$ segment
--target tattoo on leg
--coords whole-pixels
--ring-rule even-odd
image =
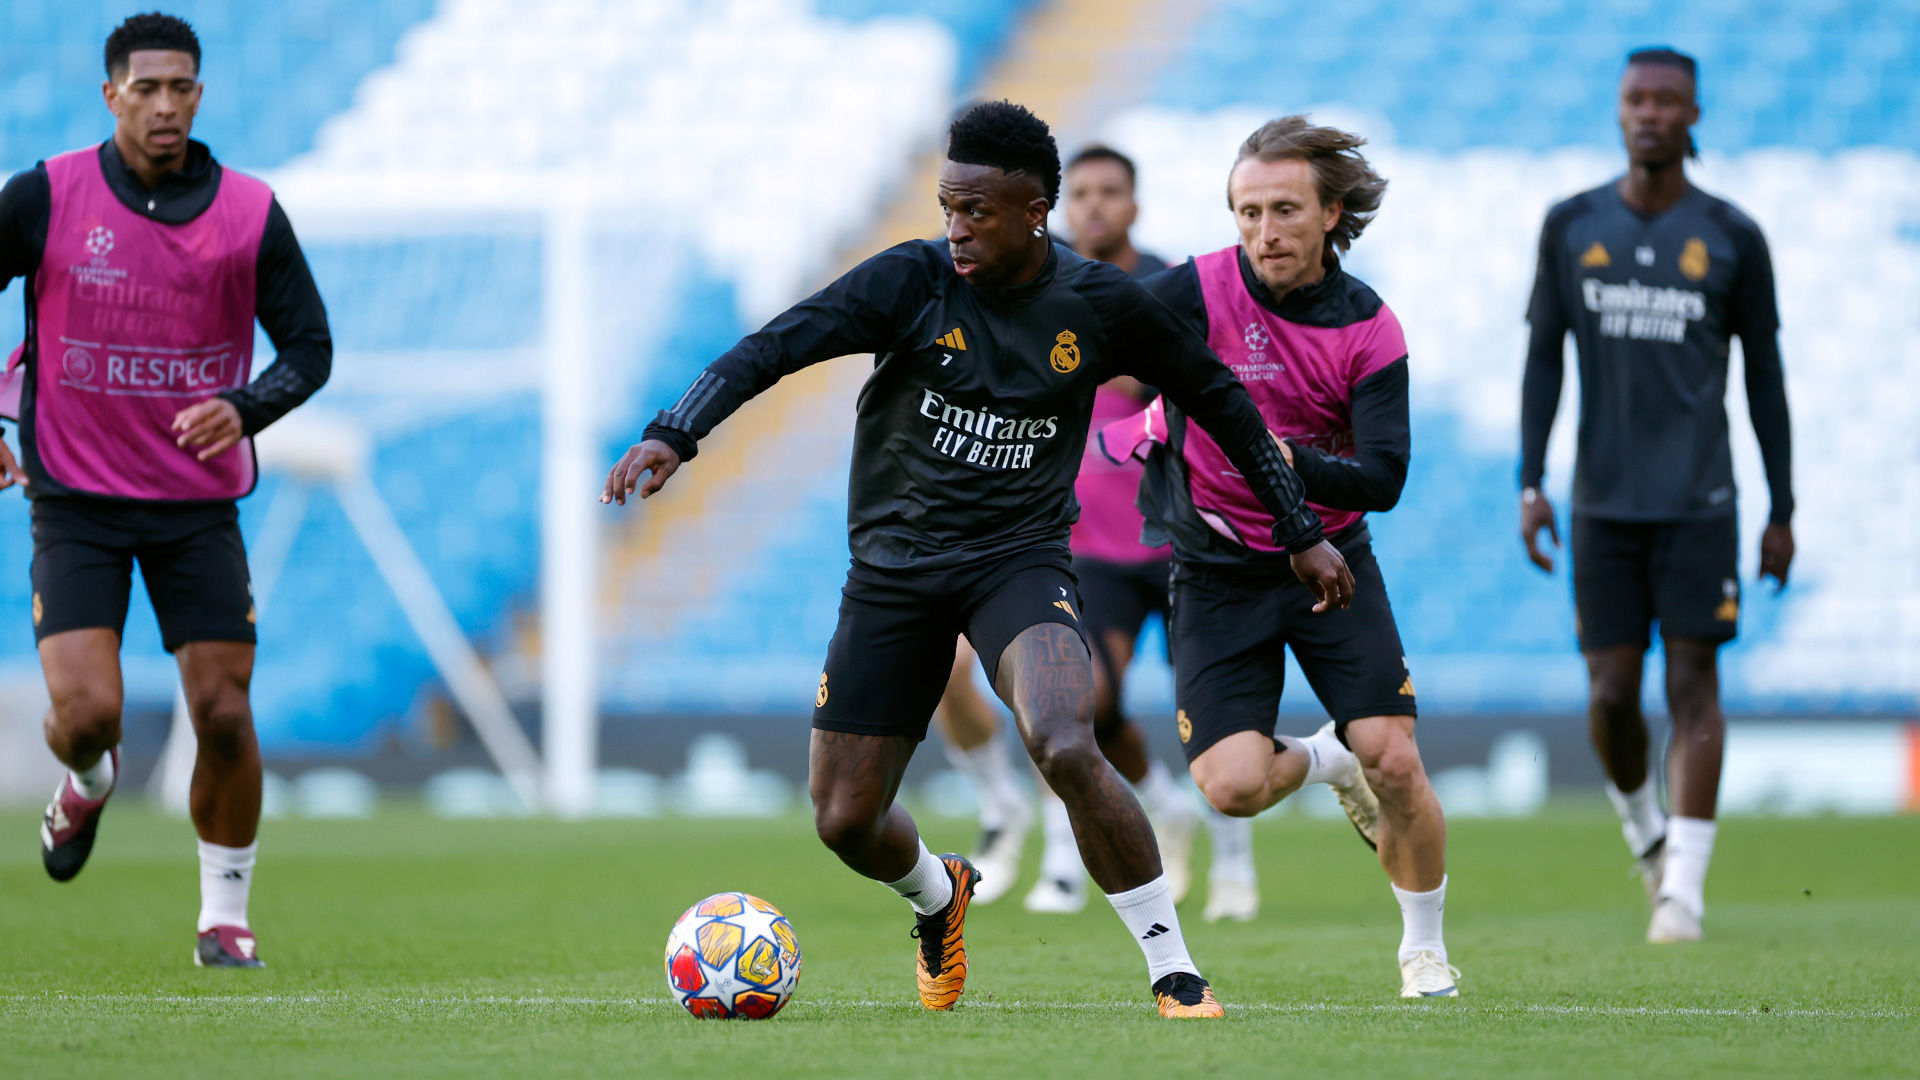
[[[1152,829],[1132,790],[1096,748],[1092,730],[1093,695],[1091,663],[1084,642],[1073,628],[1057,623],[1041,623],[1022,632],[1002,655],[994,688],[1013,711],[1032,758],[1069,810],[1082,858],[1095,882],[1106,892],[1119,892],[1147,883],[1162,872]]]
[[[894,801],[897,790],[914,749],[914,741],[900,736],[870,736],[814,729],[809,759],[809,783],[817,832],[824,843],[852,869],[875,880],[894,881],[910,872],[918,851],[918,832],[908,812]]]

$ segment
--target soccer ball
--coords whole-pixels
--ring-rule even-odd
[[[696,1017],[722,1019],[764,1019],[773,1016],[790,1000],[800,975],[801,953],[791,923],[771,903],[741,892],[723,892],[704,899],[681,914],[670,933],[665,952],[665,970],[672,997]]]

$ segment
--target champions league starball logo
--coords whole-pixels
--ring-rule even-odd
[[[1266,330],[1257,323],[1249,323],[1243,334],[1243,341],[1250,352],[1259,352],[1268,344],[1270,339]]]
[[[88,234],[85,245],[89,253],[98,258],[103,258],[114,248],[115,238],[111,229],[104,226],[96,226]]]

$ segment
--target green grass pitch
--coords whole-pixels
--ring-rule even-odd
[[[1189,946],[1230,1007],[1224,1023],[1164,1022],[1148,1006],[1142,959],[1104,903],[1073,917],[1027,915],[1015,895],[970,917],[971,985],[956,1013],[925,1014],[914,999],[909,909],[879,886],[856,878],[815,842],[805,821],[445,822],[401,811],[363,822],[269,821],[252,907],[267,971],[205,971],[190,966],[197,883],[190,826],[123,804],[108,812],[93,862],[73,884],[52,884],[38,865],[33,814],[0,816],[0,1077],[362,1076],[775,1077],[1552,1076],[1920,1076],[1920,820],[1730,820],[1722,829],[1710,886],[1706,943],[1657,949],[1639,942],[1647,915],[1611,818],[1600,808],[1560,808],[1537,820],[1457,822],[1452,831],[1448,937],[1464,998],[1403,1003],[1395,996],[1398,917],[1378,867],[1342,822],[1277,819],[1256,830],[1265,909],[1253,925],[1204,925],[1196,895],[1184,909]],[[768,1023],[695,1022],[667,1000],[660,957],[670,923],[692,900],[723,889],[746,889],[779,904],[797,927],[806,960],[796,1002]],[[935,850],[966,845],[966,822],[926,821]]]

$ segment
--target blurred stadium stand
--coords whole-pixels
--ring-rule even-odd
[[[621,387],[608,408],[608,451],[713,355],[824,272],[827,261],[950,109],[956,86],[999,47],[1023,2],[977,4],[955,13],[923,2],[543,3],[484,0],[394,4],[317,2],[279,6],[209,2],[172,4],[202,35],[208,96],[197,132],[225,162],[264,173],[282,189],[330,309],[338,352],[334,382],[313,407],[354,412],[377,435],[373,475],[462,625],[486,651],[514,654],[538,583],[538,377],[529,368],[541,333],[541,238],[533,228],[495,222],[441,225],[426,235],[366,235],[312,225],[341,209],[300,196],[317,176],[564,169],[618,176],[632,187],[635,215],[602,231],[603,305],[621,309],[601,331]],[[315,498],[264,620],[255,701],[263,745],[278,753],[369,751],[433,694],[433,670],[336,504]],[[111,131],[98,97],[101,45],[120,8],[28,3],[0,10],[0,58],[19,89],[0,116],[0,168],[11,171]],[[164,707],[173,677],[148,611],[136,601],[126,644],[131,704]],[[15,572],[0,576],[0,606],[27,609],[30,542],[21,501],[0,503],[0,550]],[[9,678],[37,679],[30,627],[20,619],[0,629]],[[281,483],[270,477],[243,507],[251,536]],[[0,307],[0,336],[15,340],[23,325],[15,290]]]
[[[1612,99],[1623,56],[1633,46],[1668,41],[1703,61],[1702,185],[1733,198],[1763,223],[1774,246],[1796,420],[1799,559],[1793,588],[1777,599],[1748,584],[1741,642],[1728,653],[1727,706],[1746,712],[1911,710],[1920,682],[1920,577],[1907,553],[1920,548],[1916,444],[1894,435],[1920,419],[1906,387],[1920,377],[1920,312],[1900,300],[1920,284],[1920,130],[1914,123],[1920,76],[1890,44],[1913,40],[1914,13],[1871,4],[1829,4],[1816,28],[1796,6],[1738,5],[1743,15],[1659,12],[1636,2],[1573,7],[1547,1],[1516,7],[1421,3],[1332,8],[1302,3],[1220,3],[1196,25],[1187,48],[1153,82],[1148,104],[1109,118],[1098,131],[1141,162],[1144,245],[1171,257],[1218,248],[1234,239],[1219,195],[1237,141],[1267,116],[1309,108],[1370,135],[1393,189],[1380,219],[1349,264],[1379,288],[1409,329],[1416,383],[1415,460],[1404,502],[1374,525],[1417,681],[1430,712],[1567,710],[1585,701],[1565,567],[1548,579],[1526,564],[1514,533],[1518,376],[1538,225],[1551,202],[1614,177],[1622,167]],[[817,518],[770,517],[725,550],[731,573],[683,618],[627,631],[649,664],[609,667],[610,694],[635,708],[790,707],[794,686],[809,685],[832,629],[844,557],[841,476],[822,465],[806,498]],[[1750,583],[1766,499],[1735,357],[1730,404],[1743,499],[1743,568]],[[1131,687],[1141,709],[1165,710],[1171,679],[1150,643]],[[1556,432],[1551,484],[1564,514],[1575,408],[1570,389]],[[821,417],[820,437],[848,453],[843,410]],[[1288,711],[1313,709],[1310,697],[1294,693]]]
[[[1702,183],[1744,204],[1774,241],[1796,418],[1801,561],[1785,598],[1750,597],[1726,684],[1729,708],[1754,712],[1911,709],[1920,676],[1920,453],[1912,388],[1920,373],[1920,74],[1912,3],[1739,4],[1376,2],[1339,5],[1228,0],[1184,7],[1196,18],[1181,38],[1100,43],[1115,63],[1153,47],[1173,54],[1140,69],[1139,103],[1116,115],[1057,91],[1142,164],[1142,240],[1171,258],[1232,242],[1219,194],[1234,143],[1265,116],[1309,107],[1372,135],[1394,191],[1352,263],[1400,313],[1414,347],[1417,454],[1405,501],[1375,527],[1417,679],[1430,712],[1564,711],[1584,695],[1564,576],[1545,580],[1523,565],[1512,522],[1521,315],[1542,211],[1619,170],[1612,90],[1626,48],[1661,41],[1695,52],[1703,64]],[[303,179],[352,172],[579,170],[630,185],[635,215],[606,223],[597,249],[609,457],[713,355],[871,242],[875,216],[892,203],[920,208],[911,228],[939,227],[911,171],[963,93],[1034,85],[1001,71],[1017,24],[1075,4],[906,0],[655,0],[294,0],[280,5],[190,0],[168,6],[196,22],[206,47],[207,104],[197,131],[224,160],[304,193]],[[307,227],[329,208],[289,203],[335,321],[339,373],[317,406],[355,411],[377,435],[373,474],[460,620],[520,700],[532,700],[538,572],[538,380],[541,236],[501,221],[389,237]],[[602,680],[607,713],[798,712],[811,696],[845,570],[844,484],[859,360],[840,360],[743,414],[662,499],[611,524]],[[431,668],[335,505],[317,498],[264,622],[255,711],[270,752],[365,752],[403,732],[436,692]],[[14,0],[0,8],[0,171],[106,136],[98,55],[120,5]],[[0,611],[25,612],[30,547],[23,505],[0,499]],[[172,683],[150,616],[137,601],[127,644],[130,695],[162,706]],[[1750,436],[1736,434],[1748,549],[1766,506]],[[38,678],[25,616],[0,621],[6,677]],[[1133,689],[1141,708],[1164,708],[1171,683],[1151,644]],[[1564,492],[1572,403],[1562,408],[1551,477]],[[277,493],[271,478],[243,508],[252,531]],[[19,304],[0,299],[0,338],[20,333]],[[1745,399],[1729,395],[1740,432]]]

